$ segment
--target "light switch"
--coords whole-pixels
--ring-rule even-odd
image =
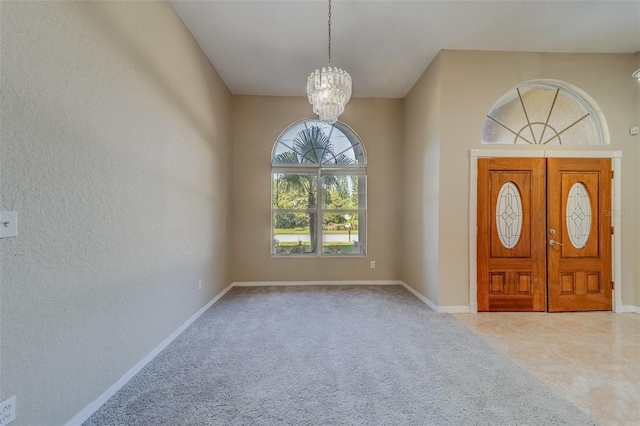
[[[13,211],[0,211],[0,238],[15,237],[17,236],[17,212]]]

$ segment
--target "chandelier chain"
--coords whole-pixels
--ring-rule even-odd
[[[331,0],[329,0],[328,3],[328,65],[331,66]]]
[[[320,121],[327,124],[333,124],[337,121],[338,117],[344,110],[345,104],[350,100],[352,92],[352,79],[348,72],[331,65],[331,33],[332,1],[328,0],[328,68],[323,67],[314,71],[307,79],[307,96],[309,101],[313,106],[314,113],[318,114]]]

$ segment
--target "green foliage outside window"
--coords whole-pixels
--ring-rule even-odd
[[[313,125],[306,121],[293,132],[286,133],[278,142],[272,161],[273,254],[312,254],[320,252],[327,254],[355,254],[364,253],[363,241],[365,234],[358,232],[360,219],[365,220],[365,192],[366,176],[365,159],[359,142],[351,136],[347,142],[344,131],[321,124]],[[332,137],[337,138],[338,149],[332,143]],[[322,247],[318,247],[318,238],[323,240]],[[329,234],[341,234],[345,237],[333,237]],[[361,191],[363,199],[358,199]],[[317,229],[321,223],[322,229]]]

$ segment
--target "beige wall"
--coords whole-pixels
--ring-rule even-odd
[[[434,303],[438,302],[439,280],[440,173],[441,113],[441,79],[441,58],[439,54],[404,99],[404,118],[405,134],[403,158],[404,210],[402,255],[403,281]]]
[[[19,237],[0,240],[1,284],[1,400],[17,394],[17,425],[62,425],[113,384],[134,365],[230,283],[229,276],[230,136],[231,95],[169,3],[163,2],[1,2],[2,127],[1,132],[1,209],[18,211]],[[198,292],[198,279],[203,279],[204,289]]]
[[[636,119],[633,81],[629,77],[636,60],[633,54],[559,54],[537,53],[446,51],[440,53],[442,80],[440,166],[440,239],[440,265],[438,306],[469,305],[469,263],[468,242],[469,180],[469,149],[489,147],[479,144],[484,118],[494,102],[507,91],[525,81],[536,79],[560,80],[577,87],[591,96],[600,107],[608,125],[611,144],[603,147],[561,147],[572,149],[592,149],[619,150],[623,151],[622,196],[622,210],[631,210],[637,207],[638,157],[638,140],[629,135],[629,128]],[[622,217],[621,237],[622,241],[622,279],[623,303],[631,306],[634,302],[634,293],[638,291],[634,265],[637,259],[635,238],[638,234],[638,217]]]
[[[293,122],[312,115],[306,98],[232,97],[168,2],[1,2],[1,65],[2,89],[0,165],[1,209],[19,211],[19,237],[0,240],[0,400],[17,394],[18,424],[63,424],[94,399],[232,281],[403,280],[439,306],[468,305],[469,254],[468,247],[469,149],[487,147],[479,143],[485,113],[502,94],[524,81],[544,78],[562,80],[585,91],[599,104],[608,123],[612,144],[601,149],[624,151],[622,210],[640,209],[638,137],[629,136],[628,127],[640,124],[640,88],[628,75],[640,66],[640,55],[584,55],[490,52],[441,52],[405,99],[353,99],[340,119],[360,134],[368,153],[369,210],[368,255],[362,258],[271,258],[270,253],[270,155],[278,134]],[[640,224],[636,216],[622,218],[623,303],[640,306]],[[202,278],[205,289],[198,291],[197,282]],[[377,269],[369,269],[369,261],[376,260]]]
[[[402,99],[352,99],[340,119],[357,133],[364,143],[368,156],[368,252],[366,257],[338,258],[273,258],[270,254],[271,229],[270,214],[270,197],[271,155],[274,144],[281,132],[296,121],[312,115],[311,107],[306,98],[235,96],[233,102],[233,243],[232,279],[237,282],[258,281],[376,280],[400,280],[400,242],[402,238],[402,171],[401,158],[403,135],[402,116],[403,112]],[[376,269],[370,269],[370,260],[376,260]]]
[[[640,223],[636,225],[637,228],[635,254],[635,263],[636,267],[635,272],[635,301],[634,305],[640,309]],[[640,126],[640,80],[635,80],[635,92],[636,106],[635,115],[633,118],[633,126]],[[640,185],[636,184],[636,198],[635,211],[640,213]],[[635,53],[635,65],[632,71],[640,69],[640,52]],[[640,135],[636,135],[634,138],[636,144],[640,144]],[[639,167],[640,165],[640,150],[639,148],[637,159]],[[640,222],[640,218],[640,216],[636,216],[636,220]],[[640,178],[640,172],[639,170],[637,177]]]

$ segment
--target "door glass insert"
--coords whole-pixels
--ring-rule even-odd
[[[576,182],[571,187],[567,198],[566,211],[566,216],[567,228],[570,240],[574,247],[580,249],[586,246],[589,237],[591,225],[591,204],[589,195],[585,185],[581,182]]]
[[[520,239],[522,227],[522,205],[520,193],[514,182],[506,182],[501,188],[498,194],[498,199],[496,205],[496,220],[498,235],[501,242],[505,248],[511,249],[515,247]]]

